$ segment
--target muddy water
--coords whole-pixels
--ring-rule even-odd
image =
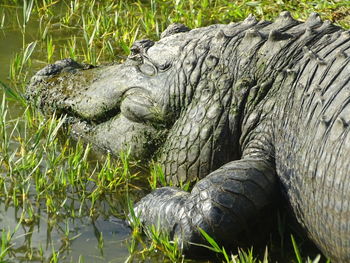
[[[50,216],[45,213],[44,204],[42,211],[35,211],[39,216],[34,223],[28,224],[18,224],[21,214],[21,209],[20,209],[0,203],[0,232],[12,231],[18,227],[11,241],[12,246],[9,253],[12,262],[49,262],[52,257],[52,251],[60,251],[59,262],[78,262],[81,257],[85,263],[92,262],[125,262],[129,254],[126,240],[130,237],[130,230],[123,220],[106,214],[93,219],[89,216],[82,213],[82,216],[77,217],[62,215]],[[8,80],[10,64],[16,53],[20,52],[22,47],[22,35],[18,27],[16,27],[16,14],[15,10],[4,10],[4,7],[0,7],[0,17],[4,11],[6,14],[6,22],[5,27],[0,29],[0,81],[11,86],[9,79]],[[25,40],[27,44],[35,40],[38,36],[38,23],[35,19],[27,25]],[[24,108],[13,102],[9,102],[8,114],[11,119],[19,117],[23,114]],[[46,54],[35,53],[33,59],[33,72],[44,65],[44,58]],[[2,97],[3,90],[0,88],[0,97]],[[69,229],[69,234],[67,235],[67,229]],[[101,208],[105,205],[101,203]],[[119,203],[115,206],[121,206]],[[103,245],[100,243],[103,239]],[[80,204],[76,204],[79,208]],[[67,237],[70,239],[69,243]]]

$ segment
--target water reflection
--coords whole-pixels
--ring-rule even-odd
[[[84,216],[77,218],[68,217],[62,218],[55,216],[49,216],[45,213],[39,213],[39,218],[32,223],[26,224],[24,223],[20,224],[11,241],[12,246],[9,252],[10,257],[16,262],[28,262],[28,258],[32,262],[43,262],[50,261],[53,255],[53,251],[60,252],[60,262],[78,262],[80,257],[84,262],[124,262],[129,255],[126,246],[126,241],[129,237],[130,231],[124,220],[112,217],[105,219],[101,216],[94,220],[88,216]],[[14,232],[21,217],[22,211],[11,206],[7,207],[3,202],[0,206],[0,230]]]

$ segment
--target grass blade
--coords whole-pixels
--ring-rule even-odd
[[[292,234],[291,237],[292,243],[296,258],[298,263],[302,263],[302,260],[299,249],[293,236]]]
[[[23,55],[22,66],[23,67],[27,62],[31,56],[37,44],[37,41],[36,41],[29,43],[24,51]]]
[[[0,80],[0,85],[4,91],[4,92],[6,96],[7,100],[11,100],[17,102],[18,102],[23,106],[25,107],[27,104],[27,103],[24,97],[16,91],[8,86],[4,83],[1,81]]]

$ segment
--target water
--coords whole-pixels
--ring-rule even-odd
[[[16,262],[28,262],[28,254],[32,254],[32,258],[31,262],[36,262],[49,261],[52,256],[52,248],[56,251],[60,251],[60,262],[77,262],[82,255],[84,262],[125,262],[129,254],[126,245],[126,241],[129,237],[130,231],[123,220],[111,217],[107,219],[99,218],[93,221],[90,217],[86,216],[78,218],[70,218],[63,222],[58,218],[55,220],[42,213],[36,223],[27,225],[22,223],[12,239],[13,246],[11,252],[16,259]],[[7,230],[13,230],[17,226],[21,211],[11,207],[6,207],[3,203],[0,206],[0,229]],[[68,238],[73,240],[68,241],[65,234],[66,228],[70,228]],[[103,248],[99,248],[99,241],[102,234],[103,240]],[[43,255],[39,254],[41,249]]]
[[[0,78],[1,80],[5,80],[8,78],[10,62],[13,57],[14,57],[15,53],[19,52],[22,46],[22,37],[21,33],[17,30],[6,29],[4,30],[0,30],[0,59],[1,63]]]
[[[1,81],[9,86],[9,81],[10,65],[16,54],[21,51],[23,44],[23,36],[17,24],[17,14],[16,9],[10,8],[0,8],[0,15],[5,13],[5,21],[7,21],[4,28],[0,28],[0,81]],[[27,26],[25,37],[26,44],[34,41],[37,34],[38,22],[36,21],[30,21]],[[9,113],[12,118],[15,118],[21,116],[24,110],[24,108],[15,103],[9,103]],[[2,94],[3,90],[0,90],[0,94]],[[18,92],[22,92],[19,89]]]

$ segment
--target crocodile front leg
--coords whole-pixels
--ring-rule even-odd
[[[249,234],[258,221],[262,220],[261,216],[270,207],[273,202],[276,191],[276,181],[275,170],[272,164],[265,160],[261,159],[247,158],[226,164],[197,183],[190,193],[171,187],[159,188],[142,199],[135,207],[135,211],[145,225],[155,225],[169,234],[171,238],[178,240],[186,252],[190,247],[190,243],[204,243],[198,229],[201,228],[221,244],[232,246],[236,245]]]

